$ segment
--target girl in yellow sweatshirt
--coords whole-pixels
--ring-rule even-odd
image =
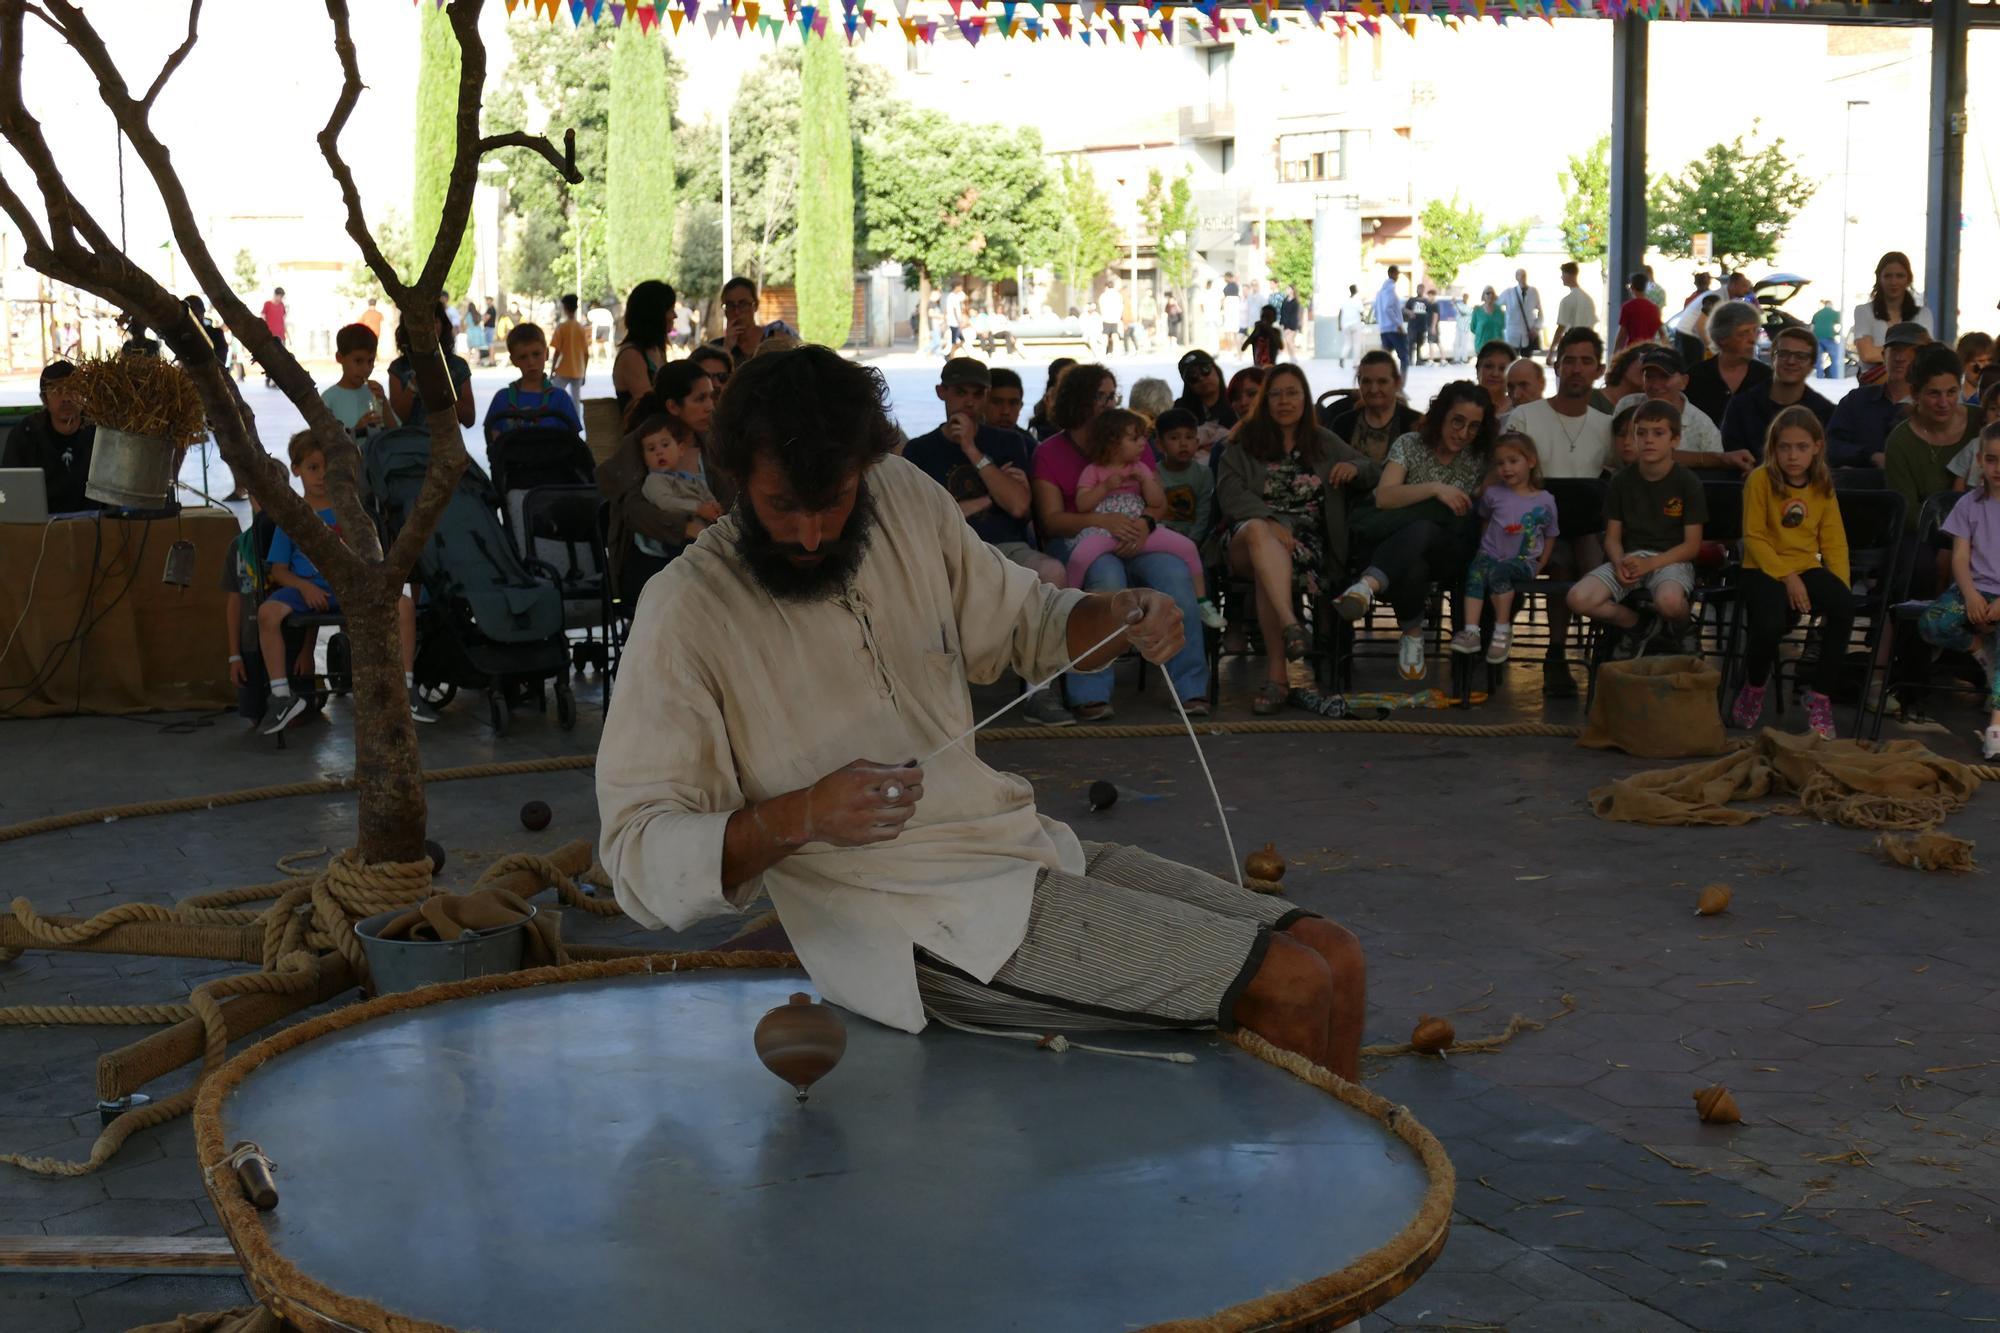
[[[1745,730],[1757,726],[1780,640],[1810,611],[1820,620],[1820,650],[1805,699],[1809,729],[1824,739],[1835,738],[1830,692],[1844,663],[1853,623],[1848,546],[1825,455],[1825,435],[1817,416],[1804,406],[1781,410],[1767,431],[1763,464],[1747,477],[1743,498],[1744,568],[1740,585],[1747,627],[1744,683],[1731,710],[1731,725]]]

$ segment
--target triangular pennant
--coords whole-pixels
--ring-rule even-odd
[[[1084,45],[1089,46],[1092,42],[1092,32],[1087,28],[1079,30],[1079,36]]]
[[[650,33],[657,20],[655,12],[649,7],[635,8],[632,12],[642,33]],[[676,31],[681,16],[676,11],[674,15]]]
[[[587,8],[587,0],[570,0],[570,7],[574,24],[581,25]]]
[[[506,9],[510,17],[514,13],[520,0],[506,0]]]
[[[730,16],[718,8],[711,10],[703,16],[708,35],[711,39],[715,38],[722,22]]]
[[[611,8],[614,27],[621,27],[625,14],[625,6],[617,0],[613,0],[610,7]]]
[[[802,35],[811,30],[815,18],[818,12],[817,7],[813,5],[805,5],[798,10],[798,18],[801,25]],[[788,5],[788,18],[790,15],[790,10]]]
[[[687,18],[681,10],[669,10],[668,16],[672,32],[677,35]]]
[[[1142,26],[1136,26],[1133,31],[1133,38],[1135,46],[1139,48],[1143,48],[1145,38],[1148,34],[1146,29]]]
[[[828,16],[821,14],[817,14],[810,25],[814,35],[824,39],[828,23]]]

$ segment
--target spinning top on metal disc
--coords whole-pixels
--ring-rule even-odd
[[[547,828],[552,819],[552,811],[548,804],[539,800],[533,800],[523,804],[519,812],[520,821],[526,830],[538,832]]]
[[[799,1102],[807,1100],[810,1087],[836,1066],[844,1054],[847,1038],[843,1022],[829,1006],[815,1002],[805,993],[794,993],[787,1004],[773,1008],[761,1018],[754,1032],[754,1046],[764,1066],[794,1088]]]
[[[1109,808],[1117,802],[1119,793],[1114,784],[1105,780],[1093,781],[1088,790],[1088,800],[1090,808],[1093,812],[1102,811]]]

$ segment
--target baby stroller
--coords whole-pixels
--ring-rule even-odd
[[[418,561],[413,577],[420,590],[415,681],[435,706],[448,702],[460,688],[485,690],[495,733],[504,735],[515,707],[527,700],[546,710],[546,682],[553,679],[558,723],[566,730],[574,726],[578,714],[570,685],[561,593],[554,583],[532,575],[516,554],[497,517],[498,495],[490,478],[475,464],[469,464]],[[431,440],[426,429],[405,427],[385,433],[371,444],[366,459],[369,487],[388,543],[416,502],[429,465]]]
[[[572,660],[579,671],[589,662],[603,672],[609,661],[609,647],[593,633],[603,625],[605,555],[598,538],[596,512],[601,497],[594,482],[595,462],[583,440],[573,432],[558,427],[522,426],[503,433],[487,449],[492,478],[501,499],[501,518],[515,552],[532,573],[555,583],[562,593],[565,629],[585,629],[587,638],[571,645]]]

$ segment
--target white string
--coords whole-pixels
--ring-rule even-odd
[[[1233,877],[1240,888],[1247,890],[1241,862],[1238,858],[1224,807],[1195,730],[1170,674],[1163,663],[1156,663],[1189,737],[1213,800],[1224,836]],[[936,757],[962,743],[1015,707],[1031,698],[1064,674],[1126,632],[1130,625],[1122,624],[1104,638],[1074,657],[1063,667],[976,723],[970,728],[918,761],[916,767],[927,768]]]
[[[933,1018],[951,1028],[967,1033],[1034,1043],[1058,1054],[1072,1049],[1133,1058],[1144,1058],[1179,1064],[1196,1064],[1196,1056],[1183,1052],[1160,1052],[1113,1048],[1071,1041],[1060,1033],[1037,1034],[1033,1031],[994,1029],[963,1023],[936,1013],[927,1013],[928,1017]]]
[[[1066,665],[1038,683],[1033,684],[1021,694],[917,762],[916,767],[927,768],[931,761],[943,753],[959,745],[1015,707],[1027,701],[1077,665],[1125,633],[1130,626],[1121,624],[1098,642],[1072,658]]]
[[[1156,664],[1167,684],[1168,694],[1172,697],[1189,736],[1202,771],[1211,792],[1225,839],[1232,871],[1239,888],[1247,890],[1241,861],[1237,857],[1230,828],[1219,793],[1191,720],[1164,664]]]

